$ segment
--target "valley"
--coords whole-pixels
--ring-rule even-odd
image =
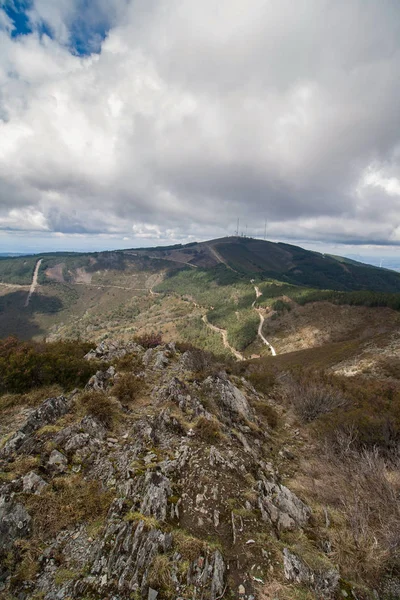
[[[125,339],[151,331],[167,341],[181,340],[222,356],[243,360],[295,353],[301,362],[301,352],[335,344],[353,344],[356,355],[369,345],[372,365],[379,359],[376,347],[387,346],[390,357],[391,337],[399,326],[399,296],[393,290],[400,289],[400,275],[389,271],[327,257],[286,245],[241,238],[225,238],[179,247],[144,249],[86,254],[68,253],[35,257],[14,257],[0,260],[0,335],[53,340],[78,338],[98,342],[113,337]],[[337,275],[337,269],[346,276],[352,275],[343,288]],[[313,272],[312,285],[296,284],[293,280],[309,281]],[[318,289],[321,280],[330,285],[327,289]],[[371,290],[363,289],[360,282],[367,280]],[[329,283],[328,274],[335,273],[335,283]]]
[[[0,556],[4,565],[0,588],[27,600],[77,599],[99,600],[105,598],[174,600],[191,598],[253,600],[394,600],[397,591],[399,491],[398,448],[400,437],[400,276],[395,274],[265,242],[228,238],[189,246],[82,254],[53,254],[0,260],[0,514]]]

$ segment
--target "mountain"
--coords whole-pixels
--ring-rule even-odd
[[[400,442],[400,300],[397,273],[285,245],[239,237],[179,246],[85,254],[61,253],[0,259],[0,377],[0,598],[28,600],[175,600],[231,598],[245,600],[393,600],[400,595],[400,477],[398,449]]]
[[[304,351],[332,344],[353,345],[355,357],[368,346],[381,349],[373,352],[375,363],[382,348],[397,348],[393,335],[397,332],[400,304],[399,285],[400,275],[394,272],[304,250],[299,247],[247,238],[233,237],[186,245],[85,254],[61,253],[0,259],[0,336],[17,335],[25,339],[45,337],[49,340],[81,338],[98,342],[111,337],[125,338],[154,331],[166,340],[187,342],[222,356],[233,356],[239,359]],[[36,273],[35,293],[28,294]]]
[[[246,364],[223,361],[187,345],[161,343],[149,335],[129,342],[107,341],[90,350],[82,342],[22,343],[11,340],[0,343],[0,592],[4,598],[43,599],[190,599],[217,600],[226,596],[246,600],[330,600],[346,598],[389,600],[395,598],[400,585],[398,524],[399,512],[399,484],[396,446],[400,440],[400,380],[388,382],[334,376],[315,370],[299,371],[253,362]]]

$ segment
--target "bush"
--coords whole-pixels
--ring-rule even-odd
[[[265,402],[255,402],[254,405],[257,415],[262,417],[266,419],[268,426],[274,429],[278,426],[278,415],[275,409],[270,405]]]
[[[80,398],[80,404],[85,412],[98,420],[107,428],[112,428],[118,416],[118,411],[115,404],[104,392],[94,391],[90,391],[83,394]]]
[[[221,437],[221,427],[219,422],[215,418],[209,419],[203,417],[199,417],[194,428],[195,432],[205,441],[209,443],[214,443],[218,441]]]
[[[83,360],[91,345],[75,340],[50,343],[38,342],[23,342],[13,337],[0,341],[0,393],[24,393],[35,388],[57,384],[66,390],[83,386],[96,371],[96,366],[89,361]]]
[[[395,453],[400,442],[400,387],[398,383],[389,383],[377,380],[357,378],[352,378],[341,382],[343,392],[349,400],[345,410],[335,411],[329,418],[323,417],[317,427],[317,431],[328,440],[330,444],[337,445],[338,438],[345,436],[352,431],[352,448],[358,450],[379,448],[388,457]]]
[[[320,416],[325,414],[330,413],[338,408],[346,405],[347,401],[340,389],[317,382],[311,382],[306,384],[299,384],[291,385],[287,393],[289,397],[289,401],[293,407],[297,415],[305,422],[309,422],[313,421]]]
[[[161,334],[152,332],[152,333],[141,335],[143,336],[136,336],[133,341],[145,348],[154,348],[162,344],[162,338]]]
[[[122,404],[128,405],[137,398],[139,394],[143,387],[143,381],[133,374],[131,373],[126,373],[119,377],[116,382],[113,388],[113,392],[114,394]]]

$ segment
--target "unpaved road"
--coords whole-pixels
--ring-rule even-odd
[[[36,264],[34,270],[33,277],[29,292],[25,303],[25,307],[28,307],[32,295],[35,291],[37,286],[38,274],[42,260],[43,259],[39,259]]]
[[[261,339],[265,345],[266,345],[270,348],[272,356],[276,356],[276,352],[274,348],[262,334],[262,330],[264,322],[264,317],[260,310],[256,309],[259,315],[260,319],[260,323],[258,329],[258,334]]]
[[[228,349],[236,358],[239,361],[245,360],[244,356],[235,349],[230,345],[227,339],[227,334],[226,330],[223,329],[211,324],[207,319],[207,315],[203,315],[202,319],[205,324],[212,330],[217,332],[222,335],[224,347]]]
[[[276,352],[274,348],[273,347],[264,336],[262,332],[264,321],[265,320],[261,309],[257,309],[255,306],[255,301],[254,301],[252,306],[253,306],[259,315],[260,319],[260,323],[258,329],[258,335],[264,344],[268,346],[271,351],[272,356],[276,356]],[[257,286],[254,286],[254,287],[256,294],[256,301],[262,294]]]

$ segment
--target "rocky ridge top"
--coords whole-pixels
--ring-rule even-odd
[[[166,599],[277,598],[290,598],[294,588],[309,590],[312,598],[334,598],[339,586],[339,574],[329,558],[329,545],[314,549],[312,564],[297,553],[292,540],[309,535],[313,511],[283,483],[276,457],[285,455],[280,440],[259,408],[271,402],[243,378],[230,376],[223,371],[213,372],[195,351],[179,352],[173,343],[145,350],[139,344],[103,343],[87,355],[87,359],[98,361],[100,370],[89,380],[86,391],[46,399],[39,407],[31,411],[18,431],[11,432],[0,450],[0,468],[6,475],[0,485],[0,588],[6,598],[60,600],[69,598]],[[286,596],[268,595],[268,585],[275,582],[288,591]],[[120,401],[115,393],[124,381],[132,388]],[[108,420],[96,409],[104,400],[114,419]]]

